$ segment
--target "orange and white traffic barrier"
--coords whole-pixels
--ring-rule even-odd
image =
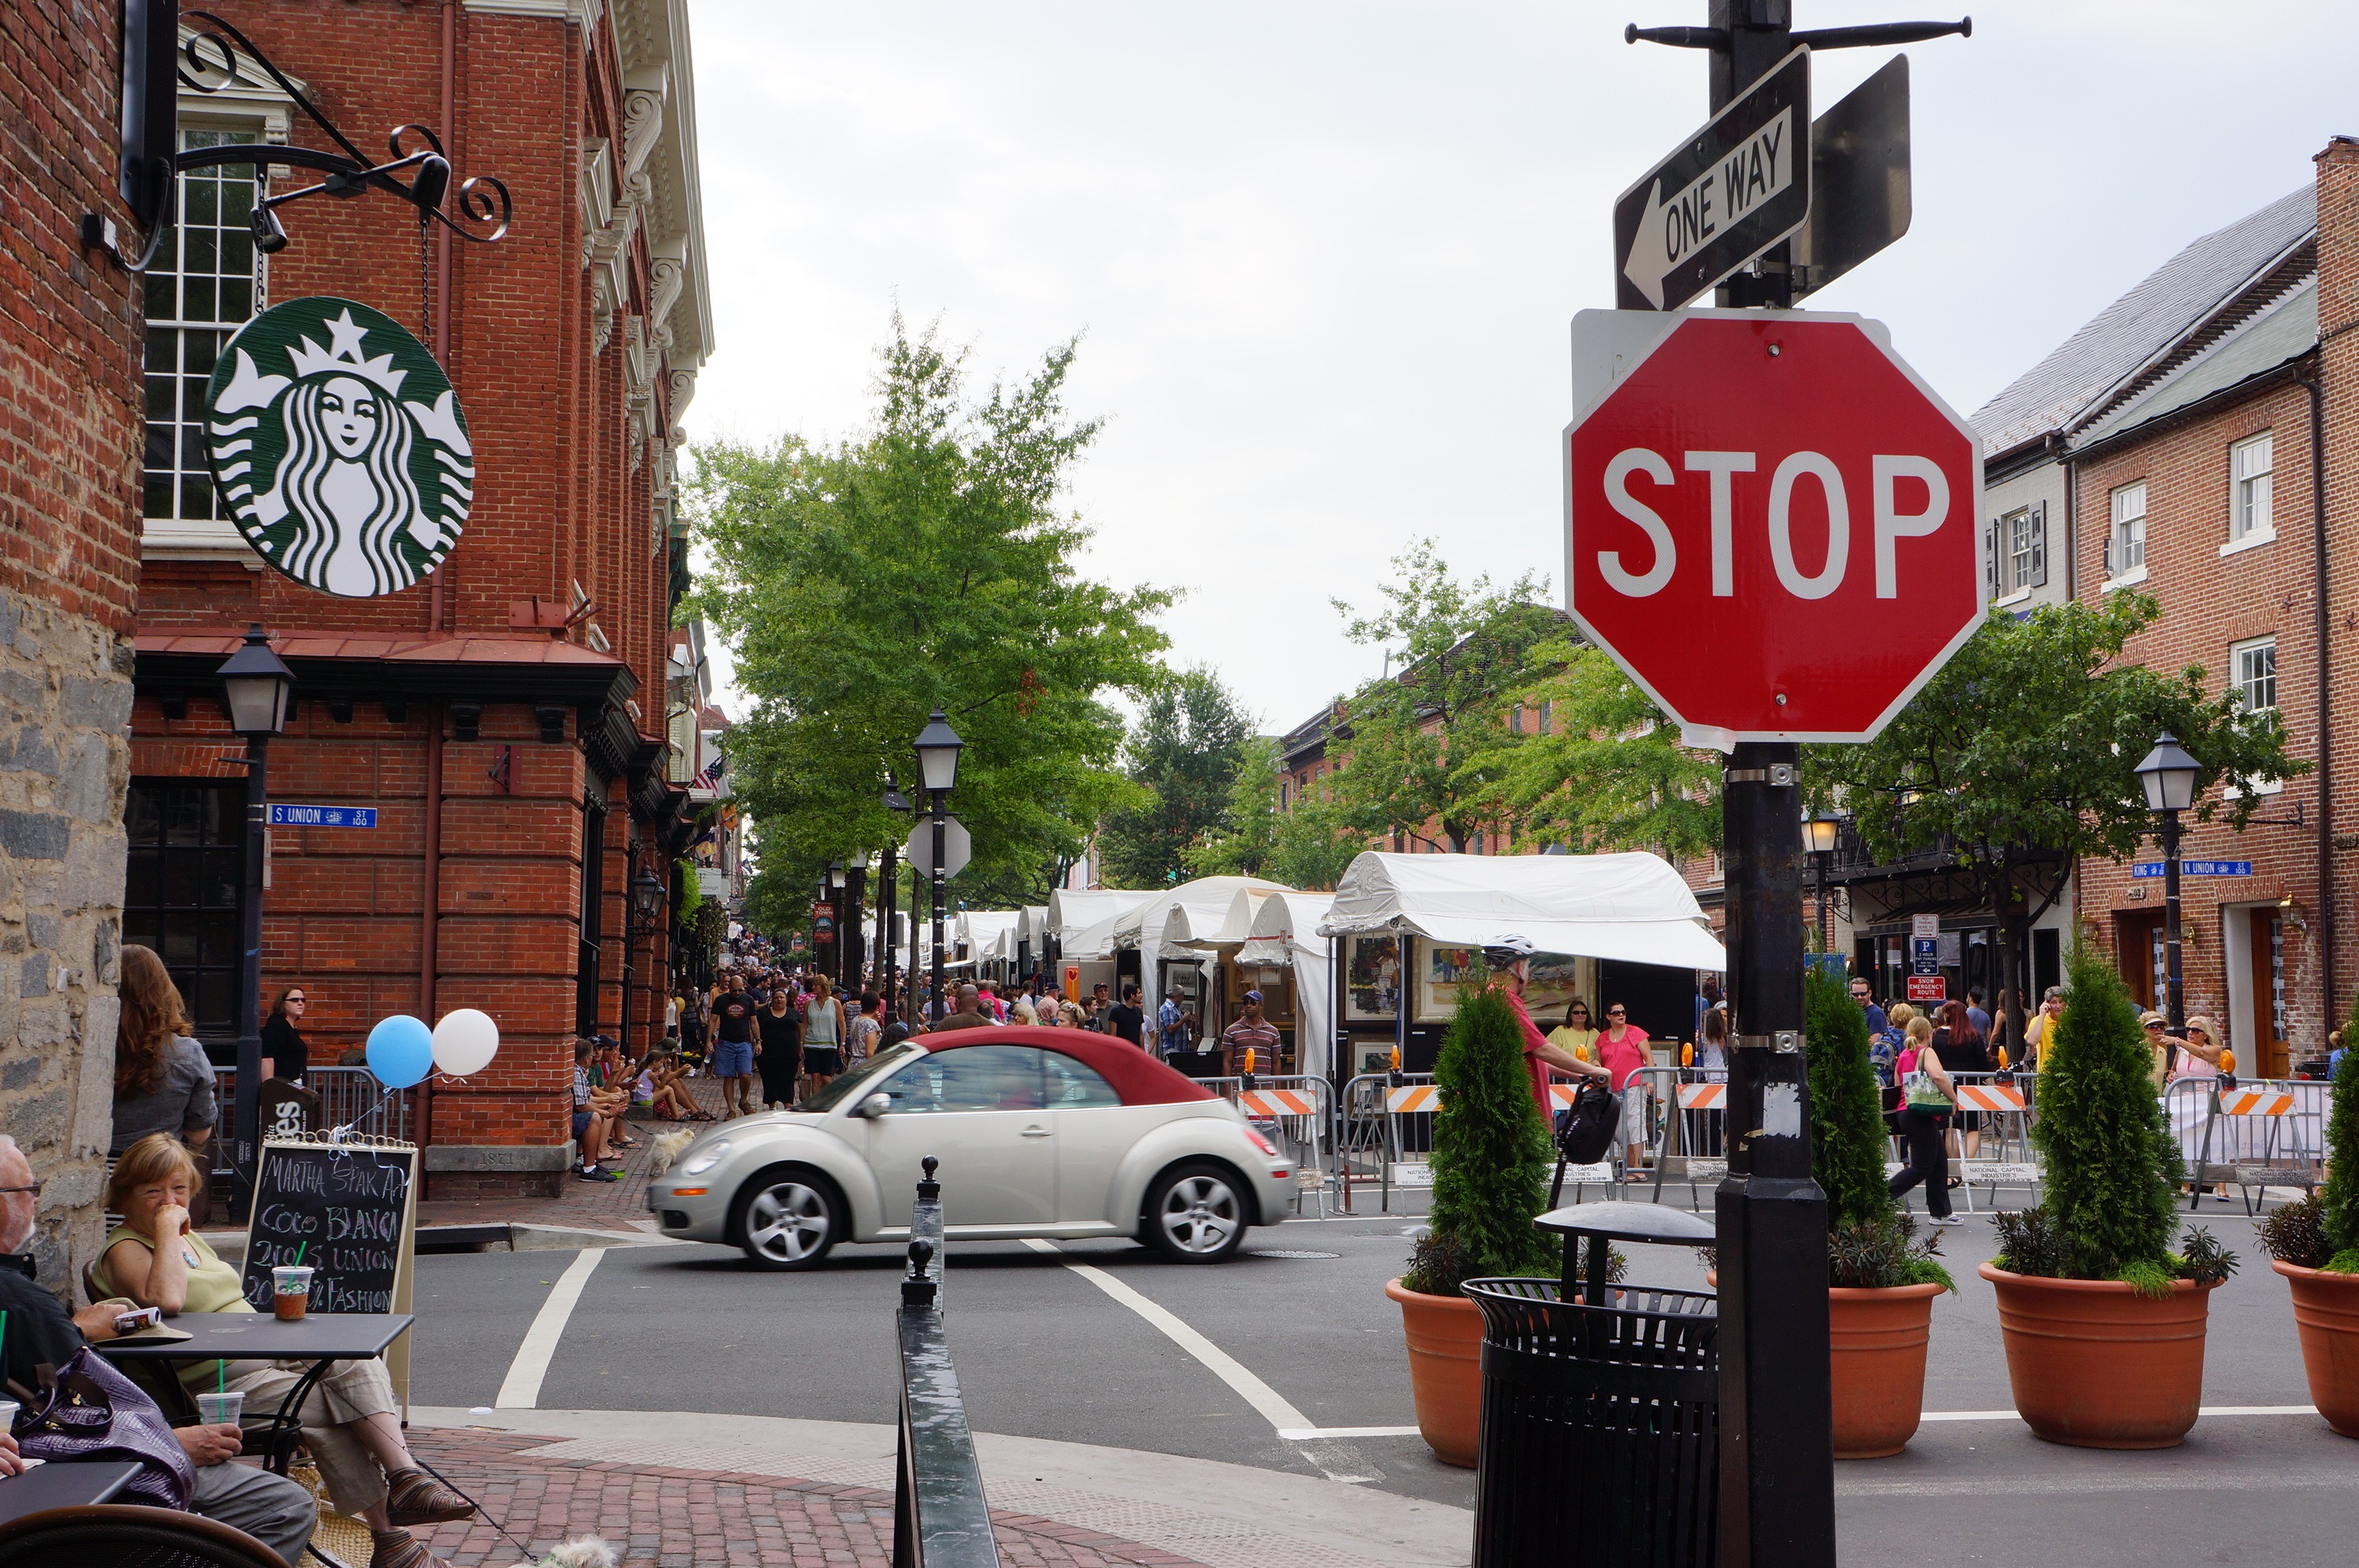
[[[2220,1096],[2220,1114],[2225,1116],[2282,1117],[2290,1114],[2294,1108],[2294,1096],[2285,1091],[2258,1088],[2240,1088]]]
[[[1707,1082],[1679,1085],[1678,1089],[1678,1108],[1684,1111],[1722,1110],[1726,1108],[1726,1084]]]
[[[1246,1115],[1269,1118],[1314,1116],[1318,1110],[1313,1095],[1303,1091],[1287,1088],[1264,1088],[1242,1092],[1236,1103]]]
[[[1426,1085],[1390,1088],[1387,1093],[1386,1110],[1393,1114],[1429,1113],[1438,1109],[1440,1100],[1440,1091],[1437,1086]]]
[[[2026,1102],[2019,1087],[1994,1083],[1962,1083],[1955,1086],[1956,1102],[1960,1108],[2001,1113],[2022,1112],[2026,1108]]]

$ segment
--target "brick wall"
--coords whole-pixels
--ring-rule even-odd
[[[120,66],[114,0],[54,0],[38,6],[11,6],[0,26],[0,1126],[15,1137],[45,1183],[36,1249],[44,1281],[59,1288],[96,1247],[99,1188],[110,1128],[119,925],[125,854],[120,815],[127,757],[121,732],[131,695],[127,633],[136,584],[139,321],[130,278],[77,242],[83,213],[102,213],[129,231],[129,215],[115,196]]]

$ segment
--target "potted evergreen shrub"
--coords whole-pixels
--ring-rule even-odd
[[[1919,1241],[1909,1211],[1890,1196],[1885,1172],[1886,1137],[1864,1012],[1848,997],[1846,985],[1815,968],[1806,977],[1806,1050],[1813,1138],[1813,1174],[1828,1199],[1833,1443],[1836,1458],[1876,1458],[1900,1453],[1919,1425],[1932,1301],[1954,1287],[1931,1238]]]
[[[1531,1224],[1545,1208],[1553,1155],[1549,1130],[1531,1093],[1517,1021],[1495,984],[1464,984],[1434,1068],[1441,1100],[1434,1118],[1431,1156],[1433,1183],[1429,1227],[1415,1246],[1407,1273],[1386,1284],[1386,1294],[1401,1304],[1419,1433],[1443,1463],[1474,1465],[1479,1429],[1481,1316],[1460,1289],[1467,1279],[1493,1276],[1555,1276],[1560,1251]]]
[[[2259,1226],[2259,1238],[2276,1271],[2288,1280],[2299,1340],[2313,1403],[2334,1432],[2359,1439],[2359,1050],[2346,1049],[2332,1081],[2325,1138],[2329,1160],[2323,1191],[2271,1213]],[[2354,1002],[2353,1021],[2342,1036],[2347,1047],[2359,1041],[2359,1002]]]
[[[1996,1217],[2001,1253],[1978,1271],[1995,1286],[2016,1409],[2038,1436],[2059,1444],[2105,1448],[2149,1448],[2177,1445],[2198,1419],[2210,1291],[2233,1272],[2236,1260],[2201,1229],[2190,1230],[2173,1253],[2174,1206],[2182,1163],[2152,1085],[2150,1054],[2126,989],[2104,957],[2082,946],[2071,957],[2071,1000],[2045,1050],[2034,1139],[2046,1157],[2046,1199],[2038,1208]]]

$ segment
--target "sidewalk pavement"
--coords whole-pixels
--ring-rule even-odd
[[[520,1196],[475,1199],[429,1199],[418,1205],[419,1226],[520,1223],[592,1231],[611,1230],[641,1237],[656,1230],[645,1206],[646,1187],[652,1174],[653,1139],[666,1132],[686,1130],[700,1134],[720,1124],[634,1119],[628,1121],[629,1134],[640,1146],[625,1152],[623,1165],[604,1167],[617,1172],[622,1179],[613,1183],[584,1182],[567,1173],[556,1197]],[[721,1110],[720,1086],[712,1077],[701,1076],[688,1082],[701,1108],[717,1116]]]
[[[896,1431],[892,1426],[682,1412],[504,1410],[491,1412],[418,1406],[409,1412],[411,1446],[539,1553],[576,1534],[602,1533],[628,1568],[884,1568],[890,1563]],[[1466,1510],[1305,1476],[1158,1454],[984,1433],[975,1441],[1003,1560],[1009,1568],[1458,1568],[1470,1558],[1473,1517]],[[433,1547],[459,1567],[516,1562],[517,1552],[481,1518],[436,1530]]]

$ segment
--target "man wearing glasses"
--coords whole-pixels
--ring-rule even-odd
[[[1872,993],[1869,982],[1864,978],[1854,978],[1849,983],[1849,991],[1852,1000],[1863,1009],[1871,1036],[1881,1034],[1890,1028],[1889,1020],[1885,1011],[1872,1000]]]

